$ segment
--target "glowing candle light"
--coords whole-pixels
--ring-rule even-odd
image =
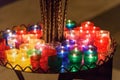
[[[68,53],[70,52],[62,50],[59,52],[57,52],[58,57],[63,58],[67,58],[68,57]]]
[[[29,33],[34,34],[39,40],[42,36],[42,33],[41,26],[36,24],[37,25],[32,25],[28,27],[28,29]]]
[[[68,56],[70,61],[70,63],[71,63],[75,64],[73,63],[77,64],[81,64],[82,56],[82,54],[77,48],[71,51],[70,52]]]
[[[6,44],[8,45],[8,38],[12,36],[13,35],[13,31],[9,29],[6,29],[2,34],[4,35],[2,35],[5,40],[6,40]]]
[[[67,69],[69,65],[69,62],[68,57],[69,51],[66,51],[65,47],[63,46],[57,46],[56,48],[57,52],[57,56],[61,58],[62,60],[61,68],[60,72],[63,72],[61,73],[65,72],[64,68],[66,68]]]
[[[20,55],[18,59],[17,57],[17,64],[21,66],[23,69],[28,66],[30,66],[30,58],[26,56],[21,55],[23,56]],[[28,71],[27,69],[26,71]]]
[[[95,63],[96,63],[98,59],[97,50],[97,48],[96,47],[92,45],[89,45],[83,49],[84,57],[84,64],[88,65],[90,68],[94,68],[96,66],[92,64]],[[91,65],[92,65],[92,66],[91,67]]]
[[[5,51],[6,47],[6,40],[1,38],[0,39],[0,51]]]
[[[105,59],[107,55],[104,53],[98,53],[98,60],[105,60]]]
[[[45,41],[41,39],[30,39],[29,44],[33,44],[35,46],[41,45],[45,44]]]
[[[97,55],[93,55],[92,54],[88,55],[84,55],[84,63],[87,64],[91,64],[95,62],[96,64],[97,59]]]
[[[36,69],[40,67],[40,59],[41,55],[39,55],[34,52],[33,52],[31,57],[30,58],[31,64],[33,69]]]
[[[21,37],[23,38],[23,43],[29,43],[31,40],[36,39],[38,38],[33,34],[27,34]]]
[[[11,48],[15,48],[16,46],[17,38],[16,40],[16,35],[12,34],[14,35],[11,35],[11,37],[8,37],[7,42],[9,47]]]
[[[66,22],[66,26],[68,29],[72,29],[75,28],[76,24],[75,22],[71,20],[67,20]]]
[[[21,44],[20,47],[19,51],[20,49],[20,54],[24,56],[28,54],[26,53],[30,50],[34,49],[34,46],[30,44]]]
[[[4,62],[6,62],[6,57],[5,50],[8,50],[6,48],[6,44],[5,39],[1,39],[0,37],[0,59]]]
[[[94,44],[98,49],[99,54],[100,53],[104,53],[107,52],[110,45],[110,41],[111,43],[110,39],[110,35],[108,31],[100,30],[102,31],[98,32],[96,39],[94,43]]]
[[[41,44],[37,43],[35,46],[35,49],[41,53],[45,47],[45,44]]]
[[[49,46],[49,48],[47,44],[45,48],[44,46],[44,50],[43,48],[41,55],[43,57],[48,57],[53,55],[57,55],[56,52],[57,51],[53,48]]]
[[[83,30],[90,30],[94,27],[94,23],[90,22],[91,21],[87,21],[82,23],[81,22],[81,26]]]
[[[43,57],[41,55],[40,62],[40,67],[45,71],[47,71],[49,67],[48,64],[48,57],[47,56]]]
[[[61,72],[65,72],[64,68],[69,69],[67,70],[71,69],[71,72],[76,72],[80,68],[82,64],[84,64],[91,68],[94,68],[95,66],[96,65],[90,66],[94,63],[97,64],[95,63],[99,60],[105,60],[105,58],[108,54],[108,49],[110,49],[111,45],[110,47],[111,42],[110,35],[109,31],[102,30],[98,27],[94,26],[94,23],[88,21],[81,23],[81,26],[77,27],[74,21],[70,20],[67,20],[66,25],[66,27],[64,31],[64,36],[66,40],[61,43],[57,44],[55,41],[55,44],[51,43],[45,43],[45,41],[39,38],[42,38],[42,29],[41,25],[35,24],[37,25],[31,25],[26,28],[25,25],[22,25],[13,27],[13,30],[14,31],[8,29],[3,32],[2,37],[6,40],[7,44],[7,46],[10,46],[10,50],[7,50],[6,44],[4,44],[4,40],[0,40],[0,58],[2,58],[1,55],[4,54],[4,50],[5,52],[7,61],[11,63],[11,65],[15,66],[16,64],[20,65],[23,69],[28,66],[32,67],[33,71],[34,70],[40,67],[41,68],[46,71],[50,68],[51,69],[56,72],[58,72],[58,68],[62,68],[63,69],[59,71]],[[16,34],[14,34],[14,32],[12,32],[15,31]],[[15,68],[18,70],[21,70],[17,68]],[[13,49],[13,48],[17,48],[18,49]]]
[[[70,63],[70,67],[71,69],[72,67],[71,72],[75,72],[78,71],[79,68],[81,64],[82,60],[82,54],[76,47],[74,50],[70,51],[70,54],[69,52],[68,56]]]
[[[9,49],[11,50],[6,50],[5,52],[7,57],[7,61],[14,67],[16,65],[18,57],[18,49]]]
[[[23,24],[17,26],[13,26],[12,30],[16,32],[17,36],[18,35],[26,34],[27,33],[26,28],[27,27]]]

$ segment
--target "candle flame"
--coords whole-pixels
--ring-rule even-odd
[[[77,53],[76,55],[74,52],[73,57],[77,57]]]
[[[36,53],[34,52],[33,51],[32,56],[36,56]]]
[[[78,50],[76,46],[74,50],[75,50],[76,53]]]
[[[64,52],[64,50],[61,50],[62,55]]]
[[[93,30],[92,33],[95,33],[95,30]]]
[[[88,24],[85,24],[86,29],[88,26]]]
[[[67,47],[70,47],[69,43],[68,45],[67,43]]]
[[[64,49],[64,46],[61,46],[62,49]]]
[[[103,43],[103,40],[101,38],[100,43]]]
[[[83,33],[83,30],[80,29],[80,33]]]
[[[12,53],[12,57],[16,57],[17,54],[16,53]]]
[[[89,44],[89,48],[92,48],[94,46],[90,45]]]
[[[92,53],[91,55],[90,53],[89,58],[93,58]]]
[[[26,60],[25,57],[22,57],[21,60],[24,61]]]
[[[88,50],[91,56],[91,53],[94,52],[90,49]]]
[[[90,33],[88,29],[86,32],[86,33]]]

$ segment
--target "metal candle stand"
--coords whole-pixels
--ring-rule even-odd
[[[114,48],[112,53],[108,56],[106,58],[103,62],[103,60],[101,60],[97,63],[95,63],[96,67],[92,69],[85,65],[82,65],[80,69],[76,72],[72,72],[69,70],[64,69],[67,71],[64,73],[63,73],[55,72],[49,69],[46,71],[45,71],[40,68],[39,68],[36,70],[34,70],[30,67],[25,67],[23,70],[22,67],[19,65],[17,65],[14,67],[8,62],[5,63],[3,60],[0,60],[0,65],[6,67],[7,67],[8,64],[10,66],[12,70],[14,70],[16,74],[19,79],[20,80],[25,80],[23,75],[22,72],[25,72],[26,69],[30,69],[32,73],[39,73],[41,74],[54,73],[58,74],[59,73],[59,76],[58,80],[72,80],[76,79],[81,80],[111,80],[112,78],[112,67],[113,57],[115,46],[113,42],[112,48]],[[43,38],[45,41],[45,42],[49,43],[59,41],[61,42],[63,39],[63,33],[65,25],[66,16],[67,10],[66,12],[67,8],[67,1],[69,0],[40,0],[40,6],[42,19],[43,27]],[[85,70],[81,70],[83,66],[87,67],[87,69]],[[18,67],[22,70],[17,70],[14,68]]]
[[[91,69],[92,68],[87,67],[86,65],[82,65],[80,69],[76,72],[70,72],[69,70],[65,70],[68,71],[64,73],[60,73],[59,74],[58,80],[72,80],[76,79],[83,80],[112,80],[112,70],[113,56],[114,52],[109,55],[111,56],[107,56],[104,61],[102,60],[99,61],[97,65],[96,63],[96,67]],[[26,71],[25,70],[29,68],[30,69],[32,73],[39,73],[41,74],[54,73],[58,74],[59,73],[54,72],[49,72],[52,70],[48,69],[48,71],[45,71],[40,68],[36,69],[38,70],[33,70],[29,67],[25,67],[23,70],[21,66],[17,65],[14,67],[13,68],[11,64],[7,62],[8,63],[4,63],[1,59],[0,61],[0,65],[6,67],[8,65],[10,65],[12,69],[13,69],[17,76],[19,80],[25,80],[23,74],[21,73]],[[87,70],[81,70],[84,66],[88,68]],[[17,70],[14,68],[18,67],[22,70]]]

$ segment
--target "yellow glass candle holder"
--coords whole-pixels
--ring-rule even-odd
[[[11,50],[6,50],[5,53],[6,53],[7,61],[14,67],[16,65],[19,52],[19,50],[17,49],[9,49]],[[10,65],[7,66],[10,67]]]
[[[36,39],[37,37],[33,34],[27,34],[22,36],[24,44],[25,43],[29,43],[31,40],[32,39]]]
[[[18,56],[18,49],[9,49],[11,50],[6,50],[6,54],[8,62],[13,63],[17,60]]]
[[[27,44],[25,43],[20,45],[20,49],[18,50],[20,50],[20,54],[25,56],[26,54],[27,56],[27,51],[30,50],[34,49],[34,45],[30,44]]]
[[[21,69],[25,69],[28,65],[30,67],[31,66],[30,62],[30,58],[28,56],[24,56],[19,54],[19,57],[17,59],[16,65],[17,64],[23,68]],[[24,70],[28,72],[29,71],[30,73],[30,70],[28,69]],[[18,67],[14,69],[20,70],[20,68]]]

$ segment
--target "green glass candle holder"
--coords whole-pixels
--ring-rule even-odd
[[[82,58],[82,52],[81,52],[78,50],[74,50],[70,51],[70,52],[68,56],[69,60],[71,64],[79,64],[77,63],[81,64]]]
[[[93,54],[95,55],[91,54],[89,55],[84,55],[84,64],[88,66],[89,68],[93,68],[97,65],[93,64],[96,63],[98,59],[98,58],[97,54]]]

